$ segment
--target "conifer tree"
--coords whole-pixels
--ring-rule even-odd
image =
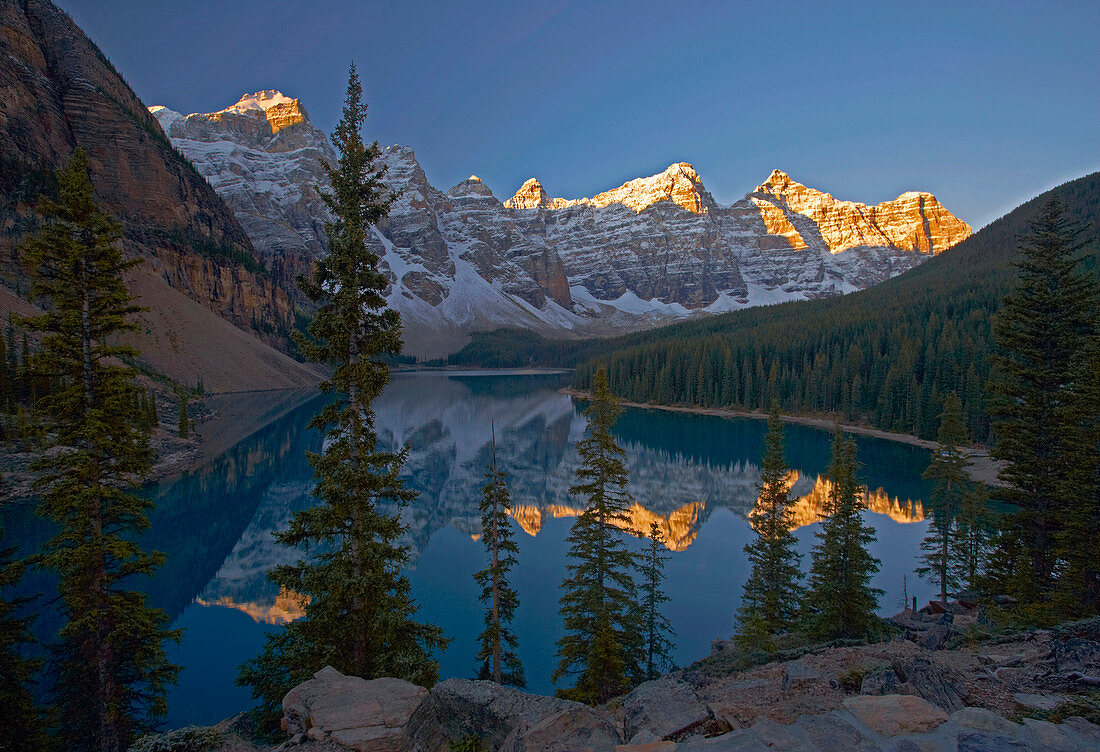
[[[770,410],[757,505],[749,517],[757,537],[744,548],[752,568],[744,589],[739,615],[739,639],[747,647],[767,648],[760,642],[763,635],[771,636],[793,630],[798,625],[799,605],[804,593],[800,584],[800,557],[796,550],[797,540],[793,534],[794,522],[789,504],[788,469],[784,459],[784,432],[777,402],[773,401]]]
[[[1100,614],[1100,557],[1095,549],[1100,537],[1100,337],[1095,332],[1085,347],[1075,371],[1069,441],[1071,465],[1061,497],[1065,509],[1060,516],[1061,526],[1057,541],[1062,567],[1055,598],[1060,617],[1068,619]]]
[[[664,566],[670,557],[666,552],[665,543],[658,522],[652,521],[646,546],[641,562],[641,617],[645,647],[646,664],[644,674],[647,681],[659,678],[663,670],[671,667],[674,644],[671,638],[675,633],[669,621],[662,611],[662,604],[670,600],[663,590]]]
[[[1070,223],[1058,198],[1046,203],[1019,242],[1018,278],[1013,292],[1006,296],[994,325],[996,377],[990,381],[991,399],[996,417],[993,455],[1007,463],[999,476],[1009,485],[1001,495],[1018,509],[1004,518],[998,544],[990,560],[990,589],[1016,598],[1020,614],[1028,620],[1047,621],[1057,617],[1051,611],[1059,573],[1065,571],[1064,522],[1075,518],[1081,490],[1075,470],[1079,461],[1080,423],[1079,403],[1074,386],[1086,344],[1095,336],[1096,284],[1080,267],[1081,228]]]
[[[480,509],[482,513],[482,539],[489,558],[489,564],[473,576],[482,588],[480,600],[487,605],[484,629],[479,638],[480,647],[477,657],[480,667],[478,678],[491,680],[497,683],[522,687],[526,685],[523,667],[517,653],[517,639],[510,626],[518,604],[518,595],[508,582],[508,573],[515,564],[518,548],[513,538],[508,513],[511,509],[506,473],[497,466],[494,434],[492,445],[492,462],[486,475],[488,482],[484,487]]]
[[[960,553],[955,546],[958,536],[957,520],[962,510],[963,499],[969,491],[969,481],[965,470],[967,458],[962,446],[966,441],[966,429],[962,422],[962,405],[956,394],[951,392],[945,400],[937,439],[938,447],[933,453],[930,465],[922,476],[934,483],[930,499],[931,521],[928,534],[921,543],[922,563],[916,570],[918,575],[929,578],[939,589],[940,602],[945,605],[949,595],[957,591],[961,584],[957,562]]]
[[[366,111],[359,77],[352,65],[342,117],[331,138],[341,157],[336,165],[325,165],[333,190],[321,192],[335,219],[326,225],[330,254],[317,262],[311,279],[299,278],[299,288],[319,306],[306,336],[298,336],[298,345],[310,360],[331,365],[333,372],[321,389],[335,396],[309,424],[327,434],[323,452],[308,456],[315,471],[317,505],[297,513],[286,530],[275,535],[283,546],[305,548],[309,558],[275,568],[268,576],[283,588],[308,598],[304,617],[269,637],[261,656],[243,666],[237,681],[252,687],[253,696],[262,700],[264,713],[276,717],[284,693],[327,664],[346,674],[369,678],[389,675],[431,687],[439,670],[431,653],[447,644],[440,627],[415,622],[416,606],[403,568],[409,558],[407,548],[398,542],[404,531],[399,515],[385,512],[381,504],[405,505],[417,496],[399,478],[408,450],[389,451],[379,446],[372,404],[389,381],[389,369],[381,358],[401,352],[400,315],[388,307],[384,295],[389,283],[365,240],[372,225],[384,218],[394,197],[384,186],[385,167],[376,163],[381,153],[377,144],[365,145],[360,134]]]
[[[967,590],[977,589],[991,545],[991,531],[992,525],[989,504],[991,496],[988,486],[981,482],[971,483],[963,497],[960,510],[953,533],[957,554],[953,563],[954,578],[961,587]]]
[[[626,692],[641,673],[639,662],[642,648],[636,606],[636,588],[631,573],[634,568],[634,557],[627,547],[623,530],[629,522],[628,512],[632,499],[626,490],[629,475],[624,462],[625,454],[615,441],[611,429],[622,409],[609,389],[606,369],[599,369],[592,380],[591,403],[584,413],[588,420],[587,435],[577,446],[582,463],[576,473],[577,482],[568,493],[585,501],[585,510],[576,520],[567,539],[570,546],[567,578],[563,581],[560,608],[566,633],[557,643],[558,665],[551,679],[556,682],[568,674],[577,676],[575,687],[558,692],[561,696],[595,705]]]
[[[31,617],[20,614],[27,607],[28,599],[9,597],[8,593],[22,578],[26,563],[13,560],[14,549],[4,547],[0,552],[0,678],[0,708],[4,708],[4,723],[16,733],[7,733],[0,741],[0,750],[7,752],[42,752],[48,749],[44,713],[36,704],[32,692],[34,678],[41,666],[40,661],[28,657],[27,651],[33,640],[30,631]]]
[[[873,634],[876,621],[875,612],[881,591],[870,586],[871,577],[879,570],[879,563],[866,549],[875,538],[873,528],[863,524],[860,514],[865,505],[856,477],[856,456],[855,441],[844,437],[838,425],[834,437],[829,475],[832,483],[828,501],[827,515],[817,536],[819,542],[813,547],[810,579],[803,611],[807,631],[819,639],[861,638]]]
[[[134,583],[134,575],[149,575],[164,557],[143,552],[134,541],[135,533],[148,527],[149,501],[136,493],[136,486],[150,470],[151,454],[140,414],[134,409],[135,373],[124,361],[137,353],[113,342],[116,334],[135,328],[128,318],[135,312],[122,273],[138,262],[124,259],[118,244],[121,229],[96,205],[83,151],[78,148],[58,175],[58,201],[43,199],[40,206],[48,222],[25,246],[25,261],[32,275],[32,294],[45,302],[46,313],[25,320],[42,338],[37,364],[55,386],[39,403],[51,420],[45,442],[49,451],[32,464],[42,500],[38,512],[58,523],[58,533],[42,547],[35,562],[58,573],[64,624],[52,663],[60,740],[65,749],[120,752],[142,733],[154,729],[156,718],[166,712],[165,689],[179,671],[167,661],[163,642],[178,639],[180,633],[166,630],[164,613],[147,605],[145,594],[123,588]]]

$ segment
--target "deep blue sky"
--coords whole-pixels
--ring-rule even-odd
[[[224,109],[246,92],[273,87],[302,100],[316,125],[329,133],[339,115],[349,60],[358,63],[370,109],[367,138],[413,146],[431,182],[443,190],[476,172],[503,201],[528,177],[537,176],[550,194],[569,198],[593,194],[683,160],[692,163],[717,201],[731,203],[779,167],[797,180],[845,199],[876,203],[908,190],[929,190],[976,229],[1049,187],[1100,168],[1100,2],[777,2],[617,2],[550,0],[531,2],[353,2],[349,0],[58,0],[115,64],[143,100],[187,113]]]

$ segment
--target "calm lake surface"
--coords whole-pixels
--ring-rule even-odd
[[[531,692],[550,693],[555,641],[563,634],[556,606],[567,563],[565,537],[581,506],[566,493],[578,464],[575,444],[584,432],[583,404],[559,393],[568,374],[398,373],[377,404],[377,427],[384,443],[409,446],[408,483],[421,497],[401,511],[411,552],[410,578],[423,620],[441,625],[453,642],[440,659],[441,677],[471,677],[482,615],[472,574],[484,565],[478,505],[495,425],[498,461],[508,473],[520,559],[512,579],[521,599],[515,626]],[[298,558],[271,539],[296,511],[311,504],[312,472],[303,455],[320,449],[320,436],[306,426],[324,398],[306,400],[195,472],[151,489],[156,506],[144,545],[166,552],[169,561],[146,587],[154,604],[167,610],[174,626],[185,630],[181,645],[170,648],[170,658],[184,667],[178,685],[171,690],[168,727],[214,723],[252,705],[246,690],[233,684],[239,664],[257,654],[266,634],[300,614],[293,594],[280,593],[264,576],[271,566]],[[667,614],[677,632],[675,660],[682,666],[708,654],[712,639],[729,637],[747,570],[743,547],[753,535],[746,518],[755,503],[765,422],[628,408],[614,428],[630,469],[634,527],[647,532],[652,519],[660,522],[673,555],[666,568]],[[920,477],[928,462],[927,450],[878,439],[858,437],[860,479],[868,488],[871,510],[864,514],[878,533],[872,551],[883,563],[874,584],[885,591],[879,612],[889,615],[901,609],[903,588],[925,602],[934,588],[912,574],[926,528],[922,504],[931,487]],[[828,492],[829,432],[787,424],[787,451],[805,571],[821,504]],[[25,543],[45,535],[41,522],[25,517],[5,522]]]

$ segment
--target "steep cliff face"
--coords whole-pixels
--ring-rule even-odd
[[[390,305],[402,313],[407,352],[430,357],[458,350],[471,332],[512,325],[558,336],[604,335],[643,328],[683,318],[779,301],[825,297],[868,287],[906,270],[968,236],[971,230],[927,193],[909,193],[874,207],[843,201],[801,185],[779,171],[733,206],[718,205],[691,164],[680,162],[653,176],[633,180],[587,199],[554,198],[535,177],[503,202],[475,175],[445,192],[430,185],[411,148],[394,146],[383,153],[390,186],[401,194],[369,241],[391,277]],[[246,96],[234,106],[217,113],[184,116],[162,108],[153,109],[176,146],[191,159],[235,211],[270,267],[298,267],[325,251],[319,226],[328,217],[312,186],[326,184],[320,160],[334,158],[324,136],[311,126],[299,101],[270,90]],[[287,133],[296,133],[295,149],[278,145]]]
[[[823,244],[831,254],[859,247],[889,247],[918,253],[935,254],[972,235],[971,228],[946,210],[931,193],[908,192],[891,201],[872,206],[854,202],[836,200],[831,195],[807,187],[793,180],[784,172],[775,169],[770,177],[751,194],[752,202],[760,209],[769,233],[787,238],[793,248],[804,249]],[[803,217],[809,218],[817,231],[810,228],[804,236],[795,225]]]
[[[50,189],[54,173],[78,145],[88,152],[92,182],[101,205],[123,223],[126,251],[145,258],[151,271],[177,290],[221,316],[272,341],[278,341],[292,319],[292,306],[284,290],[264,270],[244,229],[215,191],[173,147],[157,122],[99,50],[63,12],[45,0],[0,0],[0,271],[7,286],[25,294],[26,286],[18,260],[18,244],[36,221],[32,210],[39,194]]]
[[[635,180],[593,197],[569,200],[550,196],[537,179],[528,179],[515,195],[501,203],[475,175],[443,194],[429,185],[411,149],[393,146],[383,154],[392,186],[403,194],[375,235],[374,245],[392,275],[391,305],[402,312],[411,351],[434,355],[454,347],[454,335],[501,326],[519,326],[553,334],[608,334],[665,323],[675,319],[779,301],[825,297],[868,287],[906,270],[971,234],[968,226],[949,213],[929,194],[910,193],[875,207],[841,201],[790,181],[771,180],[730,207],[718,206],[691,165],[679,162],[658,175]]]
[[[308,273],[312,261],[328,251],[323,225],[330,217],[316,187],[328,183],[323,163],[334,164],[337,158],[324,135],[312,125],[300,101],[271,90],[247,94],[230,107],[215,113],[182,115],[159,105],[148,108],[177,148],[182,151],[233,210],[275,282],[288,291],[300,306],[308,303],[296,290],[295,277]]]

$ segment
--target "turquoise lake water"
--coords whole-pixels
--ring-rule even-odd
[[[574,444],[584,434],[583,404],[559,393],[567,374],[398,373],[377,404],[377,426],[383,443],[409,446],[408,481],[421,497],[402,511],[412,558],[409,574],[422,619],[441,625],[453,642],[439,658],[441,677],[471,677],[482,615],[472,574],[484,565],[484,546],[478,541],[480,492],[495,427],[498,461],[509,475],[520,560],[512,576],[521,601],[515,624],[530,691],[551,693],[555,642],[562,632],[556,606],[567,561],[565,538],[580,505],[566,493],[578,463]],[[305,401],[197,471],[151,489],[156,506],[145,545],[168,553],[168,563],[146,587],[154,604],[165,609],[185,637],[169,656],[185,668],[171,694],[167,727],[215,722],[251,706],[247,691],[233,684],[240,663],[258,653],[266,633],[298,615],[293,594],[280,594],[264,575],[269,568],[297,556],[274,543],[270,532],[282,528],[294,512],[311,504],[312,473],[303,453],[320,450],[320,436],[305,426],[321,404],[321,397]],[[667,613],[677,633],[675,660],[682,666],[708,654],[712,639],[729,637],[747,570],[743,548],[753,534],[746,519],[755,502],[765,422],[628,408],[614,430],[627,455],[637,528],[647,530],[651,519],[661,523],[672,552],[666,569]],[[883,563],[874,584],[885,591],[880,611],[887,615],[900,611],[903,589],[925,601],[933,588],[912,574],[926,528],[921,503],[931,489],[920,477],[928,462],[928,451],[884,440],[859,437],[860,480],[868,487],[871,510],[864,514],[878,534],[872,551]],[[817,510],[827,489],[830,432],[788,424],[786,454],[801,527],[797,531],[807,570]],[[7,514],[5,524],[26,542],[44,536],[42,521]]]

